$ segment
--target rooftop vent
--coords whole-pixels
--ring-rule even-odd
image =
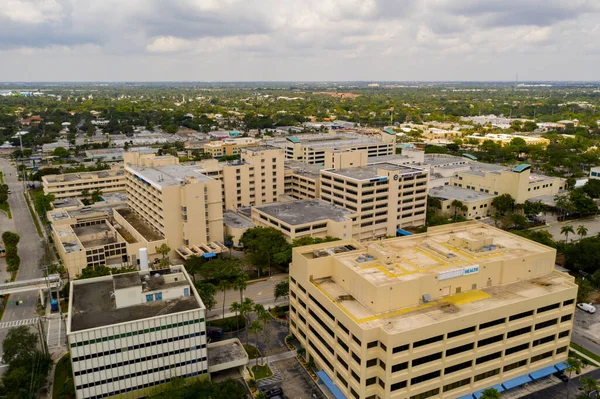
[[[422,299],[424,303],[427,303],[431,301],[431,296],[428,294],[423,294]]]

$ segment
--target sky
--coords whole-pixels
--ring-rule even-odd
[[[586,0],[0,0],[0,81],[392,81],[514,81],[518,73],[520,81],[551,80],[600,80],[600,0]]]

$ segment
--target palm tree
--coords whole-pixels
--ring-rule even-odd
[[[240,276],[236,278],[233,284],[233,288],[240,291],[240,304],[243,300],[243,292],[247,287],[247,277],[244,275],[240,275]]]
[[[591,391],[597,391],[599,387],[597,381],[593,378],[587,377],[581,378],[580,385],[580,386],[588,397],[589,397]]]
[[[255,334],[256,342],[256,347],[258,351],[258,334],[263,331],[263,327],[258,320],[254,320],[248,327],[248,329],[251,333]],[[257,363],[255,364],[258,364],[258,359],[257,357]]]
[[[565,361],[567,368],[566,366],[565,372],[567,372],[569,376],[569,379],[566,386],[567,392],[566,398],[568,399],[569,395],[568,384],[572,376],[573,371],[577,374],[581,373],[582,364],[580,360],[576,358],[570,357]]]
[[[246,325],[248,325],[248,315],[252,312],[254,308],[254,304],[253,300],[249,298],[245,298],[245,299],[240,305],[240,314],[244,317],[246,321]],[[246,328],[246,344],[248,344],[248,328]]]
[[[162,257],[160,261],[160,266],[163,267],[167,267],[170,265],[170,261],[168,257],[167,257],[169,253],[171,250],[169,246],[165,243],[164,243],[159,246],[160,247],[155,247],[156,252],[161,255],[162,255]]]
[[[240,303],[233,301],[235,302],[232,302],[229,309],[230,311],[235,313],[236,325],[236,331],[239,331],[239,324],[238,313],[240,312],[241,308],[242,305]]]
[[[264,306],[260,304],[256,304],[255,306],[255,310],[259,322],[262,323],[265,334],[264,333],[265,346],[267,346],[269,338],[268,330],[268,326],[270,322],[271,318],[271,317],[270,313],[266,310],[265,310]],[[267,356],[267,363],[268,361],[268,354]]]
[[[566,225],[561,227],[560,233],[565,235],[565,242],[569,241],[568,240],[568,236],[570,233],[575,234],[575,232],[572,225]]]
[[[218,285],[218,289],[222,290],[223,294],[223,305],[222,303],[223,309],[222,317],[224,320],[225,316],[225,298],[226,290],[227,290],[231,287],[231,283],[229,281],[225,280],[221,280]]]
[[[464,211],[466,207],[465,208],[464,204],[459,200],[456,199],[452,201],[451,206],[453,207],[454,211],[454,219],[456,219],[458,214],[458,212],[459,210]]]
[[[580,239],[582,239],[586,236],[588,232],[588,228],[587,228],[583,225],[579,225],[577,228],[576,232],[580,237]]]
[[[231,258],[233,244],[234,236],[232,235],[226,235],[224,238],[225,244],[229,249],[229,255]]]

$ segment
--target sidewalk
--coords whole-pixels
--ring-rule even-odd
[[[570,348],[569,346],[569,351],[571,351],[575,353],[579,356],[586,359],[587,360],[592,364],[598,367],[600,367],[600,363],[597,361],[591,358],[585,354],[577,350],[571,346]]]

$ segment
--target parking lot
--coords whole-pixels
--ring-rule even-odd
[[[305,399],[326,398],[300,364],[295,358],[288,359],[274,362],[274,364],[281,375],[282,381],[278,384],[283,390],[286,397],[290,399]]]

